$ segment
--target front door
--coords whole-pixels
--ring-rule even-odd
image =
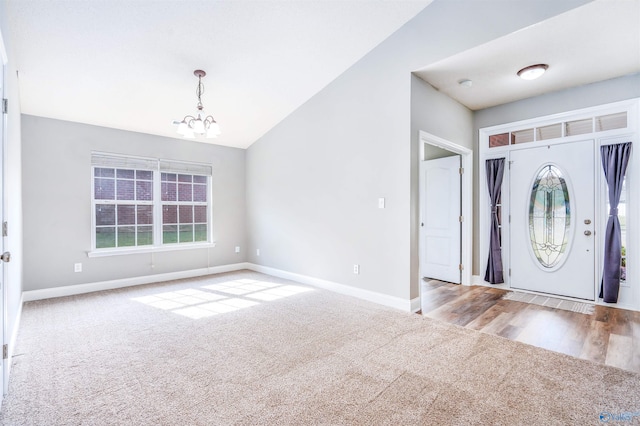
[[[421,222],[420,233],[421,243],[420,264],[422,277],[427,277],[458,284],[461,282],[461,225],[460,221],[461,203],[461,178],[460,173],[461,155],[455,155],[448,157],[425,161],[421,165],[420,175],[421,181]]]
[[[510,152],[510,287],[514,288],[589,300],[595,300],[594,273],[595,266],[594,245],[594,141],[583,141],[516,150]]]

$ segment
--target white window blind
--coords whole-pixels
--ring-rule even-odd
[[[619,113],[612,114],[596,117],[596,131],[606,131],[608,130],[626,128],[627,126],[627,111]]]
[[[565,125],[565,136],[572,136],[576,135],[592,133],[593,131],[593,118],[588,118],[590,119],[585,119],[566,122]]]
[[[141,157],[131,157],[119,156],[111,154],[93,152],[91,155],[91,162],[92,166],[107,168],[129,169],[158,170],[158,161],[159,160]]]
[[[193,175],[212,176],[212,166],[206,164],[196,163],[192,163],[180,162],[168,160],[164,160],[160,159],[160,171],[164,173],[193,174]]]

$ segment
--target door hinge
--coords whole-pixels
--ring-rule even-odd
[[[459,270],[462,271],[464,269],[463,264],[459,264]]]
[[[511,223],[511,215],[509,215],[508,220],[509,223]]]
[[[8,100],[7,98],[3,98],[2,101],[2,112],[5,114],[9,113],[8,112]]]
[[[5,220],[2,224],[2,236],[4,237],[8,236],[8,222],[6,221]]]
[[[8,346],[9,345],[5,344],[3,346],[3,359],[7,359],[8,357]]]
[[[508,276],[511,276],[511,268],[509,268],[508,271]]]
[[[464,171],[464,168],[460,167],[459,170],[459,174],[462,175],[463,175]]]
[[[459,216],[459,222],[462,222],[460,223],[464,222],[464,216]]]

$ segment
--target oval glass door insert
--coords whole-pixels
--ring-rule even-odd
[[[569,239],[571,220],[571,202],[566,181],[560,169],[552,164],[547,164],[539,172],[534,181],[531,192],[529,211],[529,231],[531,246],[536,259],[543,268],[554,268],[562,261],[566,253]]]

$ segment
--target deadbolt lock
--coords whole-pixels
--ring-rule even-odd
[[[591,224],[591,220],[587,219],[585,221],[584,219],[584,224],[588,225]]]

